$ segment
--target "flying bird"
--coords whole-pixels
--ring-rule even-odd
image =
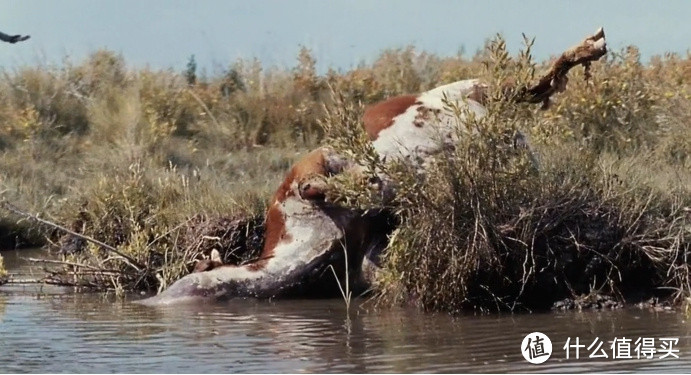
[[[4,33],[0,32],[0,40],[14,44],[15,43],[19,42],[24,41],[30,38],[30,36],[28,35],[23,35],[25,36],[19,35],[8,35]]]

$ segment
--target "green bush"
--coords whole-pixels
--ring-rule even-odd
[[[401,225],[392,235],[379,282],[379,298],[382,303],[412,302],[427,310],[458,311],[462,309],[501,310],[548,308],[559,299],[602,293],[629,300],[662,293],[681,303],[691,292],[686,257],[691,248],[688,211],[691,206],[690,173],[681,163],[673,164],[657,148],[662,140],[649,138],[649,132],[668,137],[682,130],[669,123],[666,128],[648,124],[665,108],[650,89],[612,92],[610,83],[598,88],[598,78],[584,86],[571,77],[571,94],[557,98],[561,104],[542,116],[526,104],[516,104],[501,86],[510,78],[517,88],[534,80],[535,65],[531,62],[529,48],[516,58],[510,58],[500,38],[489,45],[483,78],[490,84],[488,115],[480,119],[470,116],[462,131],[465,135],[453,149],[443,148],[421,176],[410,165],[399,162],[384,164],[374,154],[358,123],[360,109],[342,96],[325,121],[331,145],[391,179],[398,192],[393,202],[386,202],[345,176],[336,179],[333,200],[354,204],[363,209],[389,208],[399,216]],[[517,130],[528,131],[536,141],[534,146],[541,162],[536,170],[532,153],[509,146]],[[643,69],[626,59],[619,63],[608,61],[603,69],[615,75],[609,79],[635,80],[632,71]],[[587,125],[589,133],[573,131],[574,122]],[[593,105],[609,110],[602,118]],[[594,67],[596,78],[606,74]],[[620,106],[611,105],[612,100],[624,101]],[[605,131],[615,126],[620,133]],[[635,81],[641,87],[652,83]],[[562,124],[566,112],[571,118]],[[658,287],[674,291],[665,294]]]

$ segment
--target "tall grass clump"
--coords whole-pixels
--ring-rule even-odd
[[[0,87],[0,95],[7,99],[0,106],[0,114],[6,122],[0,130],[2,145],[0,157],[0,199],[115,248],[115,252],[18,217],[5,209],[0,219],[0,238],[3,247],[34,245],[52,241],[65,256],[65,267],[51,268],[50,280],[63,284],[124,291],[155,289],[163,287],[187,273],[215,247],[228,263],[244,262],[260,249],[265,201],[281,180],[284,173],[313,140],[308,130],[293,138],[293,133],[282,133],[285,118],[305,116],[286,107],[279,108],[257,82],[262,77],[236,65],[243,75],[235,78],[246,83],[236,93],[219,90],[226,80],[206,81],[199,79],[191,87],[182,76],[168,71],[128,70],[121,57],[107,51],[99,51],[81,65],[47,66],[21,69],[13,73],[6,73]],[[241,127],[233,120],[238,112],[255,112],[264,118],[267,109],[274,111],[273,118]],[[315,100],[301,93],[288,90],[294,101]],[[274,79],[282,85],[291,83],[293,78],[286,74]],[[266,134],[261,142],[256,137],[260,125]],[[269,91],[278,92],[280,88],[272,86]]]
[[[136,160],[131,164],[97,178],[93,185],[88,186],[56,215],[63,222],[70,223],[71,229],[80,236],[60,236],[58,247],[65,256],[67,267],[53,271],[50,280],[62,284],[123,291],[161,289],[190,272],[196,261],[203,259],[215,248],[222,253],[226,263],[239,263],[253,257],[259,249],[261,235],[253,232],[261,231],[264,206],[261,198],[253,197],[249,191],[240,203],[234,202],[229,193],[222,190],[215,179],[202,176],[193,179],[181,174],[172,166],[164,172],[157,171],[144,161]],[[110,249],[84,240],[83,236],[96,239],[114,248]],[[235,198],[243,195],[237,191]]]
[[[531,41],[526,40],[526,49],[514,58],[509,56],[501,37],[489,43],[481,76],[490,86],[487,117],[477,118],[452,102],[446,105],[459,115],[459,142],[452,148],[443,148],[421,175],[412,165],[400,162],[385,164],[378,160],[355,121],[359,108],[346,100],[330,112],[328,131],[332,145],[369,166],[370,172],[384,174],[396,188],[395,199],[388,201],[380,194],[362,194],[367,190],[350,179],[336,182],[337,198],[365,209],[388,208],[399,216],[401,225],[391,236],[378,286],[380,301],[388,303],[413,303],[427,310],[458,311],[462,309],[499,310],[550,308],[554,302],[567,298],[578,301],[588,295],[604,294],[621,301],[634,301],[653,296],[667,296],[678,302],[691,293],[686,258],[691,246],[689,170],[682,162],[673,163],[660,151],[682,127],[662,120],[672,107],[658,95],[657,83],[642,79],[648,72],[627,55],[608,60],[603,67],[593,67],[595,77],[585,82],[582,75],[573,76],[567,93],[545,114],[515,99],[522,93],[509,88],[530,86],[538,69],[530,54]],[[514,146],[519,130],[533,138],[533,150]],[[636,89],[614,90],[614,86],[632,86]],[[686,87],[677,83],[675,89]]]
[[[303,70],[298,66],[295,74],[274,70],[264,72],[259,61],[234,63],[225,76],[209,79],[200,77],[191,85],[179,74],[169,70],[129,69],[122,57],[109,51],[97,51],[84,62],[76,64],[66,59],[62,65],[46,65],[19,68],[11,72],[4,72],[0,85],[0,166],[0,191],[3,199],[32,212],[40,212],[46,217],[63,220],[62,212],[78,212],[84,192],[104,175],[116,175],[123,169],[139,160],[147,160],[147,172],[153,177],[167,174],[172,166],[178,176],[193,179],[204,176],[209,189],[238,189],[223,195],[226,199],[213,210],[214,216],[230,202],[244,199],[245,192],[252,191],[261,196],[268,196],[283,173],[300,153],[316,145],[320,137],[316,122],[316,112],[321,107],[306,87],[300,84]],[[41,244],[42,229],[4,214],[0,219],[1,246],[10,247]]]

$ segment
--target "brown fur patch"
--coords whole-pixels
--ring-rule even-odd
[[[205,259],[198,261],[194,268],[193,273],[199,272],[203,272],[212,270],[212,269],[220,267],[224,265],[220,257],[220,253],[215,249],[212,251],[209,259]]]
[[[488,92],[487,94],[488,88],[485,84],[475,84],[473,86],[473,90],[467,97],[467,98],[476,102],[483,105],[487,105]]]
[[[284,214],[279,206],[280,202],[274,202],[267,212],[266,221],[265,241],[263,250],[261,253],[260,258],[269,258],[274,255],[274,251],[280,242],[290,239],[286,231]],[[253,263],[256,264],[261,262],[261,261]]]
[[[441,112],[441,110],[436,108],[431,108],[420,106],[416,109],[417,113],[413,122],[413,125],[419,128],[423,127],[425,122],[432,119],[433,116],[438,116]]]
[[[261,269],[265,265],[266,261],[274,255],[274,249],[282,242],[288,241],[291,239],[286,231],[284,214],[281,209],[280,204],[290,197],[294,197],[296,193],[293,188],[293,182],[298,183],[304,179],[314,175],[327,175],[325,156],[325,152],[322,148],[312,151],[306,155],[295,164],[288,173],[285,179],[274,195],[271,205],[267,212],[265,228],[265,241],[263,250],[260,256],[261,260],[250,265],[249,268],[255,270]],[[317,196],[324,193],[315,190],[310,192],[310,196]]]
[[[247,265],[246,266],[247,270],[252,271],[259,271],[266,267],[269,260],[272,256],[265,258],[261,258],[258,260],[254,262]]]
[[[322,200],[325,198],[326,194],[324,187],[316,184],[312,182],[312,183],[309,182],[304,185],[300,187],[300,195],[303,199],[310,200]]]
[[[206,259],[198,261],[193,270],[192,273],[195,273],[208,271],[214,268],[212,263],[210,259]]]
[[[430,114],[434,111],[428,107],[420,106],[415,110],[419,113],[415,116],[415,120],[427,120],[431,118]]]
[[[296,194],[292,189],[293,182],[298,182],[312,174],[326,175],[326,165],[324,152],[321,148],[310,152],[297,162],[293,166],[280,186],[274,195],[272,203],[279,202],[283,202],[287,198]]]
[[[376,140],[381,131],[391,126],[395,117],[405,112],[408,108],[417,103],[417,96],[411,95],[395,97],[375,104],[367,108],[363,116],[363,121],[365,130],[371,140]]]

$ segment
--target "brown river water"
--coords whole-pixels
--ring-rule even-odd
[[[646,372],[691,372],[691,324],[682,313],[631,308],[612,311],[599,311],[448,316],[444,314],[423,313],[414,309],[374,309],[358,302],[347,311],[342,300],[293,300],[275,301],[235,300],[224,304],[151,308],[93,293],[74,294],[70,289],[49,286],[8,284],[0,287],[0,372],[136,372],[194,373],[261,372]],[[678,338],[678,344],[672,346],[679,358],[658,358],[664,354],[659,350],[653,359],[638,359],[631,343],[630,352],[634,359],[613,359],[610,341],[621,337],[655,339],[655,347],[664,338]],[[523,358],[521,342],[526,335],[536,331],[546,334],[554,344],[551,357],[543,364],[531,364]],[[38,250],[0,251],[9,272],[29,278],[31,270],[23,257],[43,255]],[[577,336],[584,345],[577,360],[572,349],[569,360],[563,347],[568,338],[573,344]],[[591,351],[585,349],[598,337],[609,359],[588,358],[589,354],[598,353],[596,344]]]

